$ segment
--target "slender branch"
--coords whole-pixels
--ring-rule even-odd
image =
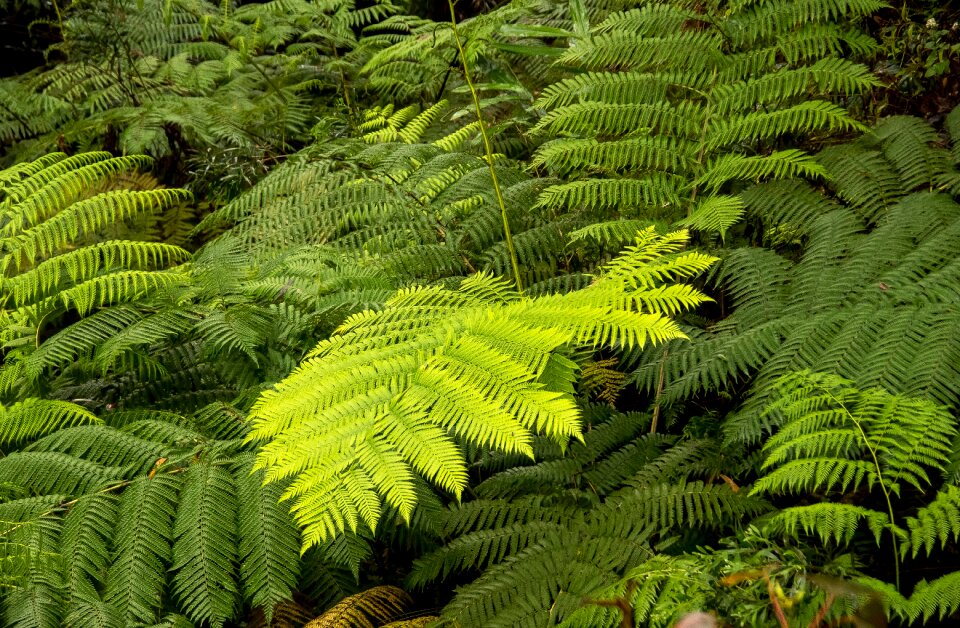
[[[462,62],[465,78],[473,100],[479,125],[485,148],[486,158],[502,219],[506,246],[509,254],[517,290],[522,293],[523,289],[519,268],[517,255],[513,240],[504,199],[498,180],[494,164],[492,147],[483,117],[478,94],[472,79],[466,55],[459,35],[454,6],[456,0],[448,0],[454,37]]]

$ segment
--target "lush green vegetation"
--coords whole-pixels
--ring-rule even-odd
[[[0,624],[14,628],[428,626],[932,626],[960,619],[960,115],[958,11],[921,1],[893,9],[878,0],[517,0],[452,4],[379,0],[277,0],[251,4],[197,0],[75,0],[67,5],[0,1],[6,24],[27,24],[52,41],[42,64],[0,81]]]

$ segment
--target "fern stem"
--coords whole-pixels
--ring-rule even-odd
[[[492,147],[483,117],[478,94],[472,79],[466,55],[459,35],[455,12],[455,0],[448,0],[454,39],[463,65],[464,75],[474,103],[476,114],[484,145],[486,158],[502,219],[506,246],[508,250],[517,290],[523,294],[523,288],[519,268],[517,255],[512,236],[504,200],[494,165]]]
[[[900,587],[899,547],[895,529],[895,518],[889,491],[886,486],[875,448],[871,444],[861,424],[847,408],[843,401],[837,398],[832,391],[825,389],[826,393],[835,401],[856,427],[871,456],[878,477],[878,481],[886,502],[890,526],[894,557],[895,583],[896,589],[899,593]]]
[[[705,94],[699,90],[693,90],[703,96],[706,102],[706,107],[703,127],[700,138],[700,146],[696,161],[696,165],[695,180],[703,174],[703,164],[707,146],[706,142],[712,114],[712,94],[716,85],[717,69],[714,68],[711,78],[710,88]],[[690,197],[687,209],[687,215],[688,219],[692,215],[699,191],[699,186],[694,185]]]
[[[345,75],[341,66],[340,65],[339,74],[343,91],[345,104],[351,116],[355,114],[353,108],[349,95],[349,89]],[[333,56],[339,65],[340,59],[336,49],[336,45],[332,45]]]
[[[651,420],[650,433],[653,434],[657,431],[659,417],[661,412],[661,399],[665,383],[665,364],[669,354],[669,349],[665,349],[660,362],[658,381],[655,396],[654,407]]]
[[[59,29],[60,29],[61,36],[66,43],[66,36],[64,30],[63,20],[62,16],[57,0],[52,0],[53,7],[54,7]]]

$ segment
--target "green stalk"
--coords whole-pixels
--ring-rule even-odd
[[[456,0],[448,0],[454,37],[457,48],[462,62],[465,78],[475,106],[476,115],[484,144],[486,158],[502,219],[505,241],[508,251],[517,290],[522,293],[523,289],[519,268],[517,255],[513,240],[503,196],[494,166],[492,147],[483,118],[479,97],[472,79],[466,56],[459,35],[454,7]]]
[[[900,583],[899,546],[895,529],[895,516],[889,491],[885,483],[882,471],[875,448],[870,442],[861,424],[847,408],[843,401],[839,399],[829,390],[825,389],[827,393],[838,405],[856,427],[872,458],[873,464],[876,470],[878,481],[886,502],[893,545],[896,590],[900,591]]]

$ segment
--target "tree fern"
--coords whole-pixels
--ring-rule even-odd
[[[695,274],[708,266],[712,259],[698,254],[676,254],[686,237],[678,233],[660,240],[648,231],[638,239],[638,246],[612,264],[595,284],[582,291],[553,297],[521,298],[496,280],[480,275],[465,280],[458,292],[424,288],[402,291],[380,312],[366,312],[347,319],[339,335],[321,343],[303,365],[273,391],[264,394],[254,410],[255,421],[251,439],[268,440],[258,455],[258,466],[268,469],[267,479],[295,478],[284,496],[295,499],[293,509],[305,532],[304,543],[308,547],[361,524],[375,529],[381,513],[381,498],[408,520],[416,504],[412,473],[416,472],[458,496],[466,484],[466,471],[454,438],[504,451],[530,454],[530,431],[540,431],[562,442],[579,433],[578,411],[565,390],[549,390],[538,381],[551,363],[568,374],[575,365],[568,360],[548,359],[569,344],[622,347],[661,342],[680,333],[673,323],[658,314],[636,313],[632,307],[644,304],[646,292],[672,276]],[[478,411],[488,418],[481,425],[470,419]],[[695,305],[702,297],[692,292],[686,305]]]
[[[877,83],[864,66],[836,57],[842,36],[834,22],[867,15],[883,6],[879,3],[859,2],[834,5],[800,2],[781,2],[768,6],[738,5],[690,8],[684,4],[643,5],[612,13],[588,33],[572,39],[572,45],[559,59],[560,64],[585,71],[546,88],[535,104],[547,112],[534,130],[549,140],[538,150],[533,163],[552,172],[574,175],[546,191],[540,202],[552,208],[572,209],[581,204],[600,206],[625,218],[638,211],[624,194],[625,189],[642,190],[646,201],[639,206],[640,215],[667,215],[697,230],[722,234],[743,215],[736,200],[710,197],[736,188],[736,182],[824,175],[823,168],[797,149],[777,150],[777,140],[826,132],[846,132],[863,128],[843,109],[830,99],[861,93]],[[779,51],[788,59],[785,65],[775,61]],[[668,213],[662,210],[663,201],[671,203]]]
[[[203,0],[90,0],[57,9],[62,37],[44,67],[0,82],[0,151],[8,168],[0,172],[0,446],[0,613],[10,626],[298,626],[307,625],[668,626],[710,611],[718,622],[743,625],[910,622],[948,621],[960,605],[950,561],[960,530],[957,490],[958,298],[957,112],[942,122],[891,116],[854,141],[878,78],[862,64],[878,46],[857,24],[885,7],[872,0],[667,3],[608,0],[478,2],[458,10],[457,25],[401,14],[423,3],[290,1],[217,6]],[[687,233],[668,233],[671,225],[699,232],[721,260],[687,249]],[[195,195],[162,187],[159,181],[187,184]],[[494,277],[514,273],[524,291]]]
[[[747,215],[762,221],[772,248],[740,247],[729,252],[713,277],[731,314],[698,336],[701,342],[646,353],[633,377],[643,390],[655,391],[662,371],[665,379],[659,400],[667,406],[726,388],[734,382],[748,382],[751,391],[723,427],[731,442],[755,442],[774,426],[763,412],[778,378],[794,370],[808,369],[837,373],[863,388],[880,386],[892,392],[927,397],[940,404],[953,405],[958,392],[954,378],[953,306],[951,246],[956,203],[950,196],[905,187],[898,165],[888,160],[886,147],[930,134],[918,134],[915,122],[895,119],[885,124],[880,136],[869,136],[852,144],[857,158],[837,162],[834,156],[848,147],[833,148],[825,160],[835,193],[828,197],[799,182],[769,182],[743,194]],[[936,146],[913,143],[915,152],[928,156],[933,177],[922,188],[936,188],[937,173],[953,167],[943,161],[944,152]],[[866,157],[881,163],[866,176],[860,173]]]
[[[782,416],[783,424],[765,445],[764,475],[754,484],[753,493],[819,493],[829,495],[864,493],[878,489],[886,504],[886,514],[848,503],[826,503],[793,507],[778,512],[770,523],[789,534],[816,534],[823,542],[850,543],[861,520],[866,522],[878,544],[885,529],[892,533],[899,588],[899,561],[911,551],[914,556],[956,538],[958,519],[955,487],[947,486],[913,516],[900,522],[893,504],[905,498],[908,489],[923,491],[936,484],[929,471],[943,471],[948,463],[956,430],[949,413],[928,401],[899,397],[879,390],[861,391],[851,387],[850,382],[833,375],[801,373],[783,378],[781,397],[767,409]]]
[[[4,560],[11,566],[1,571],[9,590],[0,599],[12,625],[107,625],[192,625],[221,623],[260,613],[268,619],[286,616],[284,606],[303,591],[313,595],[308,573],[321,568],[334,575],[349,568],[366,546],[362,539],[340,539],[358,547],[339,556],[336,547],[324,546],[311,556],[301,558],[299,532],[286,507],[278,502],[283,486],[261,483],[262,473],[251,474],[253,456],[240,441],[246,429],[241,411],[218,404],[190,417],[149,410],[108,413],[101,425],[80,425],[55,432],[31,443],[25,451],[10,454],[0,462],[4,486],[23,488],[0,501]],[[319,587],[342,587],[338,590],[325,590],[308,609],[317,612],[354,591],[355,581],[349,579],[315,584]],[[216,434],[234,435],[233,440],[216,440]],[[241,432],[229,424],[241,419]],[[44,574],[44,581],[35,581],[33,574]]]

